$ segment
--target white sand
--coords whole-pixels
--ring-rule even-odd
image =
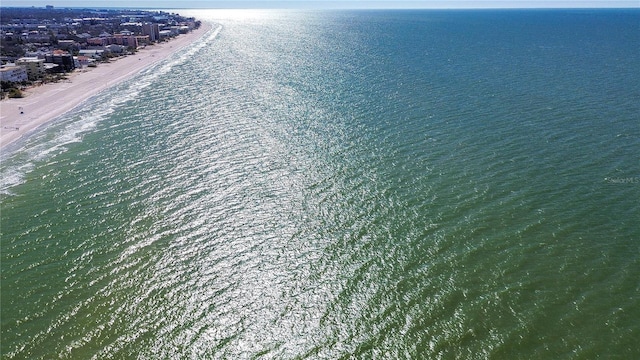
[[[142,70],[170,56],[204,35],[212,26],[203,22],[200,28],[187,34],[183,34],[169,41],[149,46],[133,55],[129,55],[108,63],[99,63],[96,68],[77,69],[68,76],[68,80],[63,80],[57,83],[50,83],[23,91],[23,98],[0,100],[0,150],[7,145],[28,134],[38,127],[71,110],[84,101],[103,90],[116,84],[138,73]]]

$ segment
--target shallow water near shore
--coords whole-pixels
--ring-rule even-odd
[[[256,11],[252,12],[204,11],[194,15],[216,24],[209,34],[172,58],[117,86],[25,140],[1,159],[2,357],[8,359],[95,358],[253,358],[548,359],[637,358],[640,310],[640,122],[640,37],[637,10],[491,11]]]

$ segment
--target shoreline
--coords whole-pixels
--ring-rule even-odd
[[[24,98],[5,99],[0,102],[0,153],[5,151],[8,146],[26,137],[40,127],[74,109],[79,105],[101,92],[130,78],[145,69],[165,59],[201,38],[214,27],[211,23],[202,22],[200,27],[186,34],[182,34],[168,41],[148,46],[140,50],[135,54],[118,58],[114,61],[107,63],[101,63],[94,68],[77,69],[71,73],[67,74],[68,79],[55,83],[49,83],[39,86],[31,87],[23,91]]]

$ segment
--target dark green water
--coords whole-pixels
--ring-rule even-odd
[[[1,352],[6,359],[203,358],[356,359],[631,359],[640,357],[640,123],[640,12],[633,10],[556,11],[202,12],[194,15],[216,24],[213,31],[174,58],[105,93],[3,153],[1,209]]]

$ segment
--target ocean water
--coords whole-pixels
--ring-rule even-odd
[[[329,11],[208,11],[194,13],[215,26],[201,39],[172,58],[103,93],[1,154],[1,347],[4,359],[640,359],[640,10]]]

